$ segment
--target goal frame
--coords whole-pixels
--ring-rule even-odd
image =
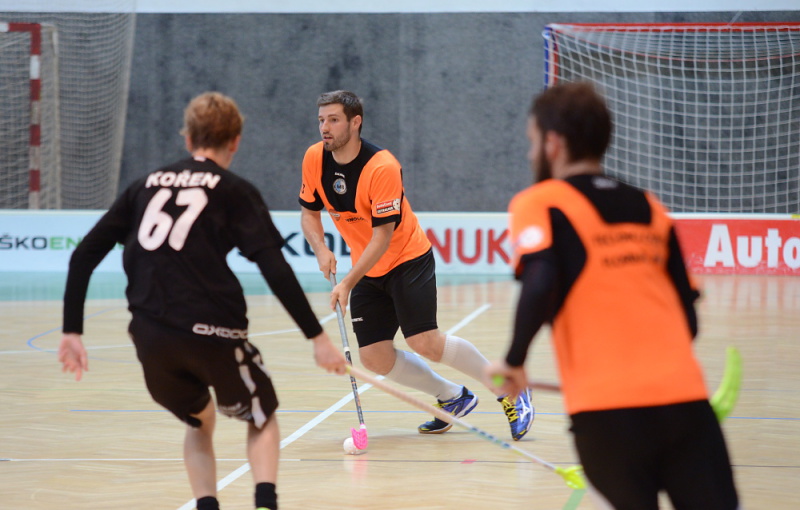
[[[545,89],[554,85],[558,82],[558,61],[557,44],[552,36],[554,29],[558,27],[576,27],[588,29],[595,31],[620,31],[633,32],[656,28],[666,31],[685,32],[694,29],[706,28],[712,31],[723,32],[746,32],[766,28],[790,30],[800,30],[800,22],[771,22],[705,23],[692,22],[688,23],[551,23],[546,25],[542,35],[545,39],[544,50],[544,83]]]
[[[29,39],[29,118],[28,152],[29,156],[28,169],[28,209],[41,209],[42,173],[42,41],[43,24],[39,23],[17,22],[0,22],[0,33],[29,33]],[[54,79],[57,85],[57,44],[54,44]],[[58,147],[54,147],[56,162],[58,159]],[[58,104],[53,106],[58,117]],[[57,181],[58,168],[53,169]],[[56,208],[60,207],[60,200],[56,199]],[[56,84],[56,99],[58,94],[58,89]],[[58,136],[56,132],[56,144]]]
[[[792,84],[800,81],[800,21],[783,22],[701,23],[548,23],[542,32],[544,55],[544,89],[563,81],[589,81],[601,87],[619,122],[618,136],[606,156],[610,171],[630,183],[656,192],[672,210],[683,212],[794,213],[800,205],[800,166],[796,149],[800,134],[795,119],[800,109],[800,97]]]

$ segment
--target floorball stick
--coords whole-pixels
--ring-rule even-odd
[[[566,468],[556,466],[526,451],[516,447],[478,428],[471,425],[464,420],[456,417],[438,408],[428,404],[410,395],[387,384],[352,366],[348,366],[347,370],[350,375],[370,384],[409,404],[435,416],[444,421],[461,426],[481,438],[501,447],[512,451],[534,462],[543,466],[561,476],[569,487],[573,489],[586,489],[586,484],[582,472],[582,466],[574,466]]]
[[[561,388],[559,384],[550,382],[538,381],[530,380],[528,383],[528,388],[536,390],[540,390],[554,392],[560,392]],[[498,388],[502,386],[505,381],[504,377],[500,375],[496,375],[492,377],[493,384]]]
[[[718,388],[710,399],[710,403],[719,421],[723,422],[737,404],[741,384],[742,370],[742,361],[740,353],[736,347],[730,346],[726,350],[726,363],[722,380]],[[528,384],[528,388],[554,392],[561,392],[560,384],[555,383],[530,380]],[[497,388],[503,385],[504,379],[502,375],[496,375],[491,379]]]
[[[351,428],[351,434],[355,447],[360,450],[367,450],[368,442],[368,436],[366,427],[363,416],[356,380],[350,374],[350,380],[360,425],[359,429]],[[349,344],[345,327],[342,308],[337,300],[335,307],[337,318],[345,356],[348,364],[352,367],[352,362]],[[330,273],[330,281],[332,289],[337,285],[335,274]]]

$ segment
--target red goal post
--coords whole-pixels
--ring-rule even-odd
[[[55,27],[47,24],[23,22],[0,22],[0,37],[7,35],[0,52],[0,77],[5,83],[1,92],[4,114],[2,129],[5,153],[2,157],[3,177],[2,208],[60,208],[58,136],[58,120],[57,51]],[[43,173],[47,175],[46,184],[43,180]],[[45,82],[43,72],[49,73]]]
[[[30,34],[30,75],[29,79],[30,101],[29,156],[29,208],[38,209],[40,204],[41,176],[41,109],[40,105],[41,93],[41,25],[37,23],[10,23],[0,22],[0,33],[19,32],[26,32]]]

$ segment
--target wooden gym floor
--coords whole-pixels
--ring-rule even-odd
[[[0,507],[7,510],[96,509],[115,508],[181,510],[194,508],[181,457],[184,426],[149,399],[126,329],[129,317],[118,278],[95,275],[86,309],[85,343],[90,350],[90,370],[80,383],[61,371],[55,353],[60,339],[62,275],[20,277],[7,273],[0,275],[0,475]],[[328,375],[313,364],[312,351],[274,297],[252,283],[249,298],[252,341],[261,349],[282,401],[278,416],[283,440],[278,489],[281,509],[532,509],[572,510],[593,508],[587,495],[568,488],[560,477],[540,466],[458,428],[437,436],[420,436],[415,428],[429,416],[373,387],[360,394],[370,441],[368,454],[345,456],[340,445],[358,422],[347,377]],[[745,362],[740,403],[724,425],[744,509],[797,509],[800,468],[800,278],[715,276],[700,278],[706,293],[700,306],[701,332],[696,348],[712,392],[721,379],[727,345],[738,346]],[[473,341],[490,360],[502,356],[508,340],[517,285],[506,279],[459,281],[440,282],[439,327]],[[219,498],[225,510],[252,509],[252,484],[244,452],[244,424],[220,416],[215,437],[218,462]],[[576,464],[560,395],[540,392],[533,395],[537,413],[533,429],[518,446],[560,467]],[[433,365],[442,375],[467,384],[482,400],[467,422],[509,441],[507,422],[487,389],[444,366]],[[555,381],[555,369],[546,331],[535,342],[528,366],[531,377]],[[324,285],[307,286],[312,304],[335,342],[340,340],[335,316],[328,309]],[[426,395],[411,391],[412,395],[431,401]]]

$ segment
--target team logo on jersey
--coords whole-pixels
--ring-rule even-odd
[[[338,194],[342,195],[346,193],[347,192],[347,188],[345,180],[342,178],[338,178],[334,181],[333,186],[333,190]]]
[[[200,323],[196,323],[192,329],[193,333],[205,336],[217,336],[221,338],[232,339],[248,339],[248,331],[246,330],[222,327],[222,326],[211,325]]]
[[[381,202],[376,205],[376,214],[382,214],[397,210],[398,212],[400,209],[400,199],[393,199],[395,200]]]
[[[525,228],[519,235],[516,244],[517,247],[524,250],[528,250],[536,247],[541,244],[544,239],[544,233],[542,228],[536,225]]]

